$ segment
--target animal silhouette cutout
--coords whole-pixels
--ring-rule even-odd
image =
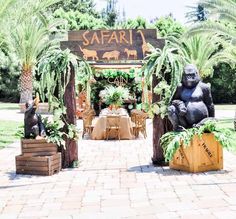
[[[120,52],[115,50],[110,52],[105,52],[102,57],[103,58],[108,60],[109,61],[111,59],[118,60],[119,58]]]
[[[124,52],[127,53],[127,59],[131,58],[129,57],[132,56],[133,56],[133,59],[137,59],[137,51],[135,50],[129,50],[127,47],[126,49],[125,47]]]
[[[82,51],[83,54],[83,58],[86,60],[88,60],[88,58],[92,58],[92,60],[98,60],[97,52],[94,50],[82,49],[79,45],[81,51]]]
[[[142,31],[140,30],[138,30],[137,33],[141,33],[140,34],[142,38],[143,44],[142,45],[142,49],[143,57],[145,57],[147,51],[148,53],[150,51],[147,43],[146,42],[145,37]]]

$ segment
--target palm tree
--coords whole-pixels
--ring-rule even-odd
[[[204,77],[212,75],[214,70],[213,67],[217,65],[218,63],[223,62],[231,62],[233,58],[230,53],[222,47],[222,40],[218,37],[214,35],[207,35],[199,34],[191,37],[183,36],[180,42],[179,38],[177,42],[177,40],[172,41],[170,44],[172,46],[178,47],[178,54],[183,57],[184,57],[185,63],[183,64],[195,64],[199,71],[200,75],[204,78]]]
[[[200,0],[199,3],[206,11],[207,15],[207,20],[203,22],[199,22],[194,24],[190,30],[190,34],[195,34],[201,32],[201,33],[206,32],[211,32],[216,33],[219,35],[223,36],[225,40],[231,42],[229,43],[233,43],[236,39],[236,2],[235,0]]]
[[[6,18],[9,10],[16,1],[17,0],[0,0],[0,30],[2,30],[4,29],[4,26],[6,25],[5,21],[6,23]],[[1,31],[0,36],[0,49],[1,47],[4,42],[4,40],[3,31]]]
[[[48,21],[42,10],[44,10],[52,4],[58,2],[58,0],[48,0],[44,1],[36,0],[38,1],[28,0],[29,5],[34,6],[29,9],[29,11],[26,10],[25,13],[21,14],[24,19],[20,19],[20,23],[16,25],[13,23],[14,28],[11,32],[9,39],[9,45],[13,45],[12,46],[21,64],[20,89],[20,103],[24,103],[32,99],[33,87],[33,72],[38,58],[52,43],[49,38],[50,32],[55,31],[55,27],[61,24],[61,20],[54,20]],[[26,7],[25,3],[23,6]],[[34,15],[31,14],[34,12]]]

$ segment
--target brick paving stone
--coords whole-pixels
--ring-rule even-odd
[[[114,206],[110,206],[112,207],[102,207],[101,210],[102,213],[109,213],[113,215],[117,215],[115,216],[122,218],[120,217],[136,216],[137,214],[134,209],[130,208],[131,207],[127,207],[123,206],[125,207],[120,206],[116,207]]]
[[[156,214],[157,218],[160,219],[176,219],[181,217],[175,212],[166,212],[164,213],[160,213]]]
[[[14,213],[1,213],[0,215],[0,219],[16,219],[18,216],[18,214]]]
[[[225,218],[230,219],[235,219],[236,217],[236,212],[233,212],[229,210],[224,210],[226,211],[217,211],[213,212],[214,216],[217,218],[221,219]]]
[[[142,216],[138,215],[134,217],[123,217],[121,218],[130,219],[157,219],[156,215],[154,214],[147,214],[149,215],[144,215]]]

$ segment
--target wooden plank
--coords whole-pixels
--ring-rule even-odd
[[[61,159],[54,159],[56,160],[52,160],[52,165],[56,164],[57,163],[61,162]]]
[[[22,149],[22,153],[27,153],[42,152],[57,152],[57,148],[55,147],[39,147],[37,148],[26,148]]]
[[[42,156],[28,157],[20,155],[18,155],[17,157],[16,155],[16,160],[27,161],[33,161],[38,162],[36,161],[41,162],[47,162],[48,158],[48,156]]]
[[[30,175],[34,175],[49,176],[50,175],[48,171],[40,171],[32,170],[34,171],[30,170],[16,170],[16,174],[22,174],[26,175],[25,174]]]
[[[47,143],[46,139],[21,139],[21,143],[26,144],[34,144]]]
[[[34,171],[32,170],[39,171],[48,171],[49,169],[48,165],[46,166],[33,166],[21,165],[17,165],[16,168],[18,170],[24,171],[25,170],[31,170]]]
[[[42,157],[51,156],[55,154],[56,153],[58,152],[35,152],[33,153],[24,153],[23,155],[26,157]]]
[[[22,146],[22,148],[31,148],[46,147],[52,147],[57,148],[57,145],[52,143],[39,143],[41,144],[37,143],[29,143],[25,144],[25,142]]]
[[[55,169],[61,169],[59,168],[60,166],[60,162],[58,162],[56,163],[51,166],[53,171],[54,168]]]
[[[48,163],[46,162],[40,162],[26,161],[16,161],[16,165],[19,166],[30,166],[37,167],[35,166],[40,167],[47,167],[48,165]]]

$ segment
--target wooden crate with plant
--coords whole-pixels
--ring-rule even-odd
[[[230,149],[230,143],[229,138],[230,134],[228,130],[218,128],[216,122],[212,121],[205,122],[207,123],[199,128],[186,129],[181,132],[169,132],[163,135],[161,139],[161,144],[164,151],[165,159],[167,162],[169,160],[170,168],[190,172],[200,172],[223,169],[223,152],[222,148]]]

